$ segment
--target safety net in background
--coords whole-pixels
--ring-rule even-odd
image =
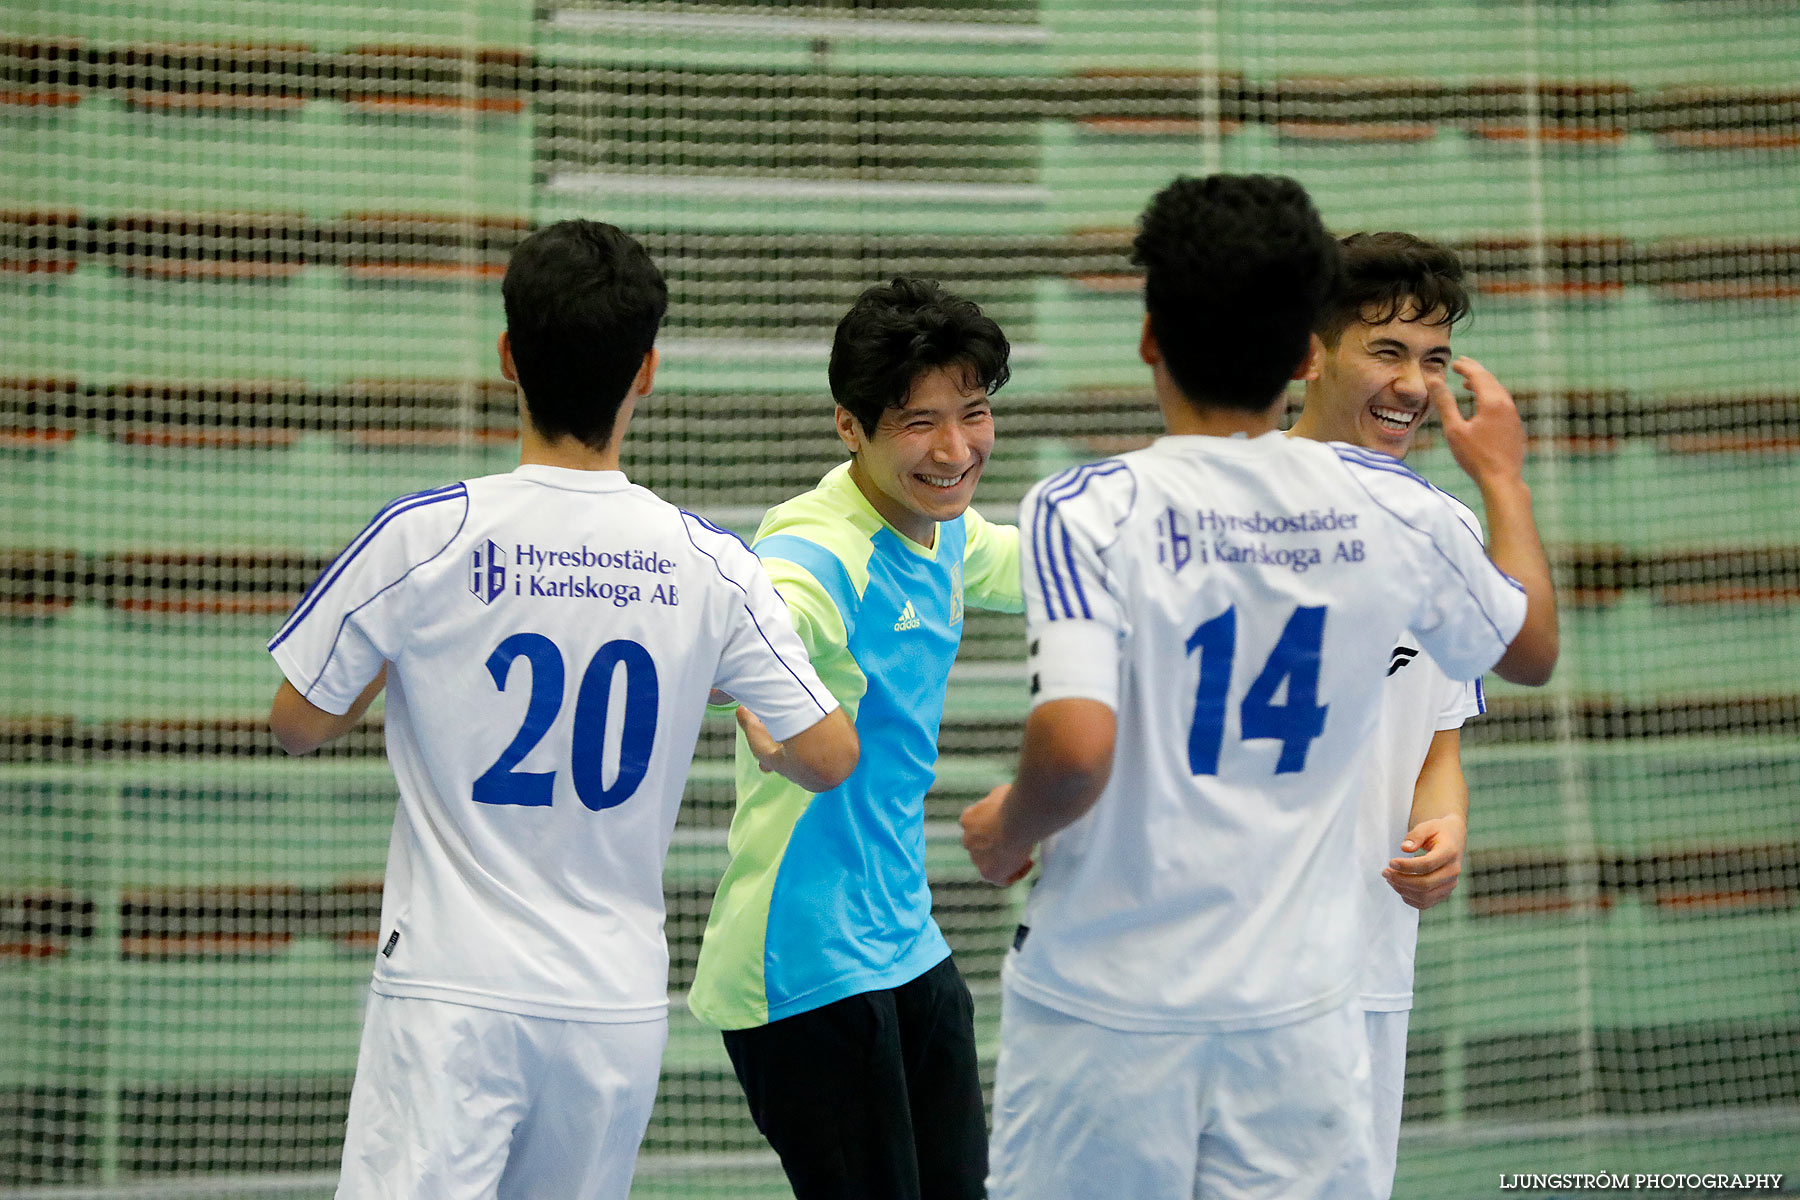
[[[1474,272],[1476,317],[1456,340],[1515,389],[1536,433],[1530,477],[1562,591],[1565,656],[1549,690],[1490,687],[1491,712],[1465,731],[1473,843],[1462,887],[1424,922],[1398,1194],[1486,1196],[1501,1173],[1800,1169],[1800,691],[1800,398],[1789,362],[1800,337],[1800,12],[1776,2],[1357,3],[972,0],[968,3],[340,3],[12,3],[0,52],[0,495],[0,735],[0,1185],[197,1194],[201,1173],[242,1191],[330,1192],[371,959],[394,790],[374,721],[318,759],[287,761],[261,726],[278,675],[261,646],[307,582],[388,498],[514,463],[512,394],[497,377],[498,281],[509,249],[531,226],[573,215],[616,221],[650,245],[673,288],[658,394],[638,415],[626,467],[635,479],[741,532],[838,461],[823,379],[830,328],[861,287],[900,271],[935,276],[1000,319],[1016,347],[980,508],[1001,520],[1041,474],[1142,443],[1157,430],[1135,348],[1142,304],[1125,252],[1136,212],[1177,171],[1272,170],[1301,178],[1335,230],[1402,228],[1455,244]],[[717,1041],[680,1004],[726,849],[730,726],[708,724],[667,873],[675,1003],[661,1095],[639,1172],[641,1196],[783,1194]],[[927,827],[938,915],[974,988],[987,1077],[997,1037],[997,973],[1021,897],[980,886],[956,847],[955,813],[1009,771],[1026,702],[1019,619],[969,612]],[[1414,464],[1478,505],[1440,445]]]

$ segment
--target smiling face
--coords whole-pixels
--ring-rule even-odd
[[[1444,379],[1451,358],[1449,326],[1419,319],[1415,308],[1408,306],[1394,318],[1378,325],[1353,320],[1344,330],[1335,346],[1325,348],[1315,375],[1307,380],[1304,412],[1294,431],[1319,440],[1344,441],[1404,459],[1429,409],[1430,386]]]
[[[873,507],[902,534],[922,546],[934,546],[936,524],[959,517],[971,502],[980,473],[993,447],[995,433],[989,396],[959,363],[926,370],[916,378],[902,405],[884,410],[872,435],[841,405],[836,411],[837,432],[854,457],[850,475]]]

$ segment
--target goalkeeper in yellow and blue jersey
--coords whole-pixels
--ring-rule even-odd
[[[852,457],[811,490],[770,510],[753,543],[823,681],[853,717],[862,740],[861,765],[841,786],[815,796],[760,767],[773,744],[752,717],[738,748],[731,859],[714,901],[689,1002],[697,1016],[720,1029],[758,1126],[779,1154],[798,1200],[956,1200],[984,1195],[986,1136],[969,995],[932,915],[925,869],[924,796],[934,780],[939,724],[966,606],[1021,611],[1018,531],[986,522],[968,506],[995,437],[990,397],[1008,378],[1006,338],[976,305],[923,280],[901,278],[865,291],[837,328],[829,369],[837,433]]]

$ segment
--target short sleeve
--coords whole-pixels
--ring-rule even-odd
[[[1119,690],[1120,640],[1130,629],[1103,553],[1116,536],[1117,520],[1104,500],[1120,471],[1129,474],[1123,464],[1112,461],[1080,467],[1044,481],[1032,489],[1021,504],[1019,525],[1022,588],[1027,622],[1028,664],[1032,707],[1058,699],[1080,698],[1099,701],[1117,710]]]
[[[757,558],[733,539],[737,553],[718,555],[721,569],[742,594],[742,602],[733,607],[727,638],[713,683],[755,713],[778,742],[808,729],[839,706],[818,677],[786,605]]]
[[[344,714],[387,662],[397,658],[408,634],[403,583],[415,568],[434,558],[448,546],[467,511],[467,490],[460,483],[444,489],[403,497],[382,510],[316,580],[267,647],[291,685],[314,706],[334,714]]]
[[[1460,504],[1399,464],[1385,457],[1334,444],[1333,448],[1393,524],[1394,536],[1409,544],[1421,586],[1409,626],[1444,672],[1455,680],[1474,680],[1496,663],[1524,624],[1527,602],[1523,587],[1500,570],[1488,557],[1479,532]]]
[[[1480,681],[1458,681],[1439,674],[1437,681],[1436,708],[1434,730],[1441,731],[1460,728],[1466,720],[1485,712],[1485,704]]]
[[[965,600],[971,606],[992,611],[1021,612],[1024,604],[1020,573],[1020,538],[1018,527],[992,524],[970,508],[964,512],[964,524],[966,540],[963,565]]]

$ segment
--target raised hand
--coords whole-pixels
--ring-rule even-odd
[[[1512,396],[1493,374],[1475,360],[1462,355],[1451,364],[1452,369],[1463,378],[1474,397],[1474,413],[1465,419],[1447,383],[1439,379],[1430,385],[1430,399],[1442,423],[1449,447],[1458,464],[1477,484],[1521,477],[1526,453],[1526,431]]]

